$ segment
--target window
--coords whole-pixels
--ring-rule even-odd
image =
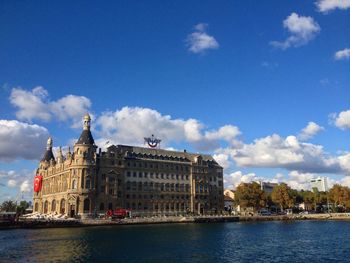
[[[84,202],[84,212],[89,212],[90,210],[90,200],[89,199],[85,199]]]
[[[100,187],[100,191],[101,193],[105,193],[105,186],[104,185]]]
[[[85,187],[86,189],[90,189],[91,185],[91,183],[90,178],[87,178],[86,181]]]
[[[56,211],[56,200],[53,200],[51,204],[51,211],[54,212]]]
[[[75,179],[72,181],[72,189],[77,189],[77,183]]]
[[[130,171],[127,172],[127,177],[130,177],[131,175]]]

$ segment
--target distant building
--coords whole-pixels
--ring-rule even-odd
[[[277,183],[273,183],[260,181],[261,190],[265,192],[266,193],[272,193],[274,187],[278,185]]]
[[[84,217],[92,214],[103,213],[110,209],[125,208],[139,215],[168,215],[191,212],[200,214],[221,212],[224,208],[223,187],[223,168],[209,155],[175,151],[171,151],[155,148],[147,148],[123,145],[111,145],[104,151],[98,150],[90,130],[90,117],[88,113],[84,118],[83,130],[72,151],[70,149],[64,156],[60,148],[56,157],[52,152],[53,142],[50,137],[47,143],[47,148],[37,170],[34,183],[34,212],[64,214],[71,217],[79,216]]]
[[[235,200],[235,194],[234,190],[229,189],[225,189],[224,192],[224,196],[230,197],[232,200]]]
[[[316,188],[318,191],[322,192],[326,192],[328,190],[327,177],[319,177],[317,178],[311,179],[310,181],[311,187],[312,189]]]

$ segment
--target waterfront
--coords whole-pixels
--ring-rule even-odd
[[[253,262],[300,262],[345,261],[350,247],[350,227],[350,222],[346,221],[275,221],[273,222],[245,222],[206,224],[175,224],[95,227],[81,228],[33,229],[4,230],[0,232],[0,262],[12,261],[19,262],[43,262],[47,261],[56,262],[154,262]]]

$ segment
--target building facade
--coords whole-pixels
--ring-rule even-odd
[[[317,189],[319,191],[324,192],[328,191],[327,177],[318,177],[310,180],[310,182],[312,190]]]
[[[33,202],[34,206],[34,212],[64,214],[72,217],[103,213],[110,209],[122,208],[129,209],[135,214],[146,215],[155,215],[162,214],[166,215],[192,213],[200,214],[219,213],[224,209],[223,190],[223,168],[209,155],[197,154],[159,149],[120,145],[109,146],[106,151],[102,151],[96,146],[90,130],[90,116],[85,114],[83,131],[72,149],[63,155],[60,147],[56,158],[52,151],[53,142],[51,138],[48,139],[46,151],[39,165],[37,171]]]

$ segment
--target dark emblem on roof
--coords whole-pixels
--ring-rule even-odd
[[[148,147],[155,148],[160,144],[161,140],[156,138],[155,137],[152,133],[152,136],[150,137],[144,137],[145,144],[146,143],[150,146]]]

